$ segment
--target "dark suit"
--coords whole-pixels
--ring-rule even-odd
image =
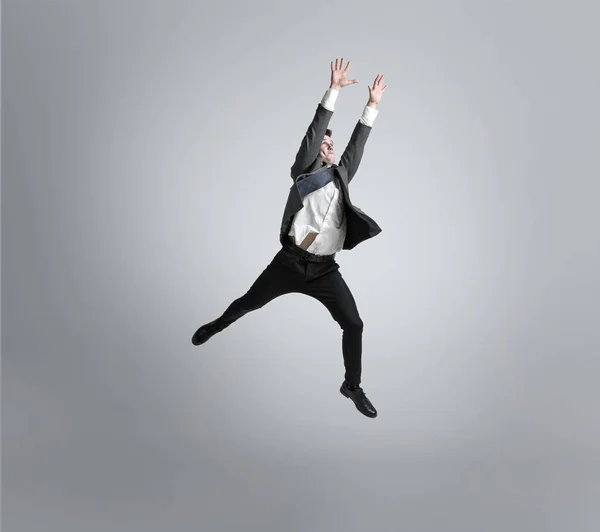
[[[345,379],[349,384],[358,386],[361,381],[362,338],[363,324],[351,291],[342,277],[334,254],[327,256],[317,256],[302,249],[289,241],[287,236],[294,216],[303,206],[301,195],[296,184],[299,178],[322,171],[327,168],[318,158],[320,147],[333,112],[329,111],[319,104],[314,117],[308,128],[291,169],[292,185],[289,193],[280,228],[280,240],[282,247],[270,263],[244,295],[234,301],[212,325],[217,332],[222,330],[250,311],[257,310],[275,298],[288,293],[301,293],[315,298],[325,306],[342,329],[342,349],[345,368]],[[358,168],[371,127],[364,125],[359,121],[340,160],[340,164],[333,166],[343,197],[347,223],[347,231],[343,249],[352,249],[361,242],[378,234],[381,230],[376,222],[351,203],[348,187]]]
[[[348,186],[358,169],[363,153],[365,144],[371,131],[371,127],[364,125],[359,121],[355,127],[347,147],[341,157],[339,166],[333,165],[341,186],[347,217],[347,232],[343,249],[352,249],[365,240],[373,237],[380,233],[381,229],[376,222],[357,207],[352,204]],[[296,185],[297,179],[301,176],[318,172],[324,168],[323,164],[318,158],[319,150],[333,112],[326,109],[319,104],[298,151],[295,161],[291,168],[291,176],[294,182],[291,186],[281,223],[280,232],[280,240],[282,244],[287,240],[287,236],[295,213],[303,208],[303,203]]]

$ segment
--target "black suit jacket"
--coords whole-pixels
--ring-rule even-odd
[[[349,142],[341,157],[339,165],[331,165],[340,181],[347,220],[347,231],[344,243],[343,249],[352,249],[362,242],[379,234],[382,230],[375,221],[351,203],[348,185],[356,173],[362,157],[365,144],[372,128],[365,125],[359,121],[355,127]],[[297,180],[302,176],[316,173],[327,168],[318,158],[321,144],[333,113],[319,104],[313,119],[306,132],[296,156],[295,161],[291,168],[291,176],[293,183],[290,189],[283,215],[280,230],[280,243],[288,242],[287,237],[294,216],[303,206],[302,199],[296,185]]]

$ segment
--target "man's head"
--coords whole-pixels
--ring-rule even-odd
[[[319,154],[319,158],[328,165],[333,164],[335,159],[334,146],[333,142],[331,138],[333,132],[329,129],[327,129],[321,145]]]

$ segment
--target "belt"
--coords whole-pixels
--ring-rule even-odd
[[[295,254],[301,261],[314,262],[326,262],[333,261],[335,257],[335,253],[330,255],[317,255],[309,252],[301,248],[295,244],[287,241],[282,244],[284,249],[288,250]]]

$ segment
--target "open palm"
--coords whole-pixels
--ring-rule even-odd
[[[387,85],[382,87],[384,75],[382,74],[376,77],[372,87],[368,86],[369,92],[369,102],[372,103],[378,104],[380,101],[384,92],[386,91]]]
[[[343,68],[343,57],[338,63],[338,59],[336,57],[335,64],[331,61],[331,87],[344,87],[353,84],[358,83],[358,80],[347,80],[347,72],[350,65],[350,61],[348,61],[346,66],[347,67]]]

